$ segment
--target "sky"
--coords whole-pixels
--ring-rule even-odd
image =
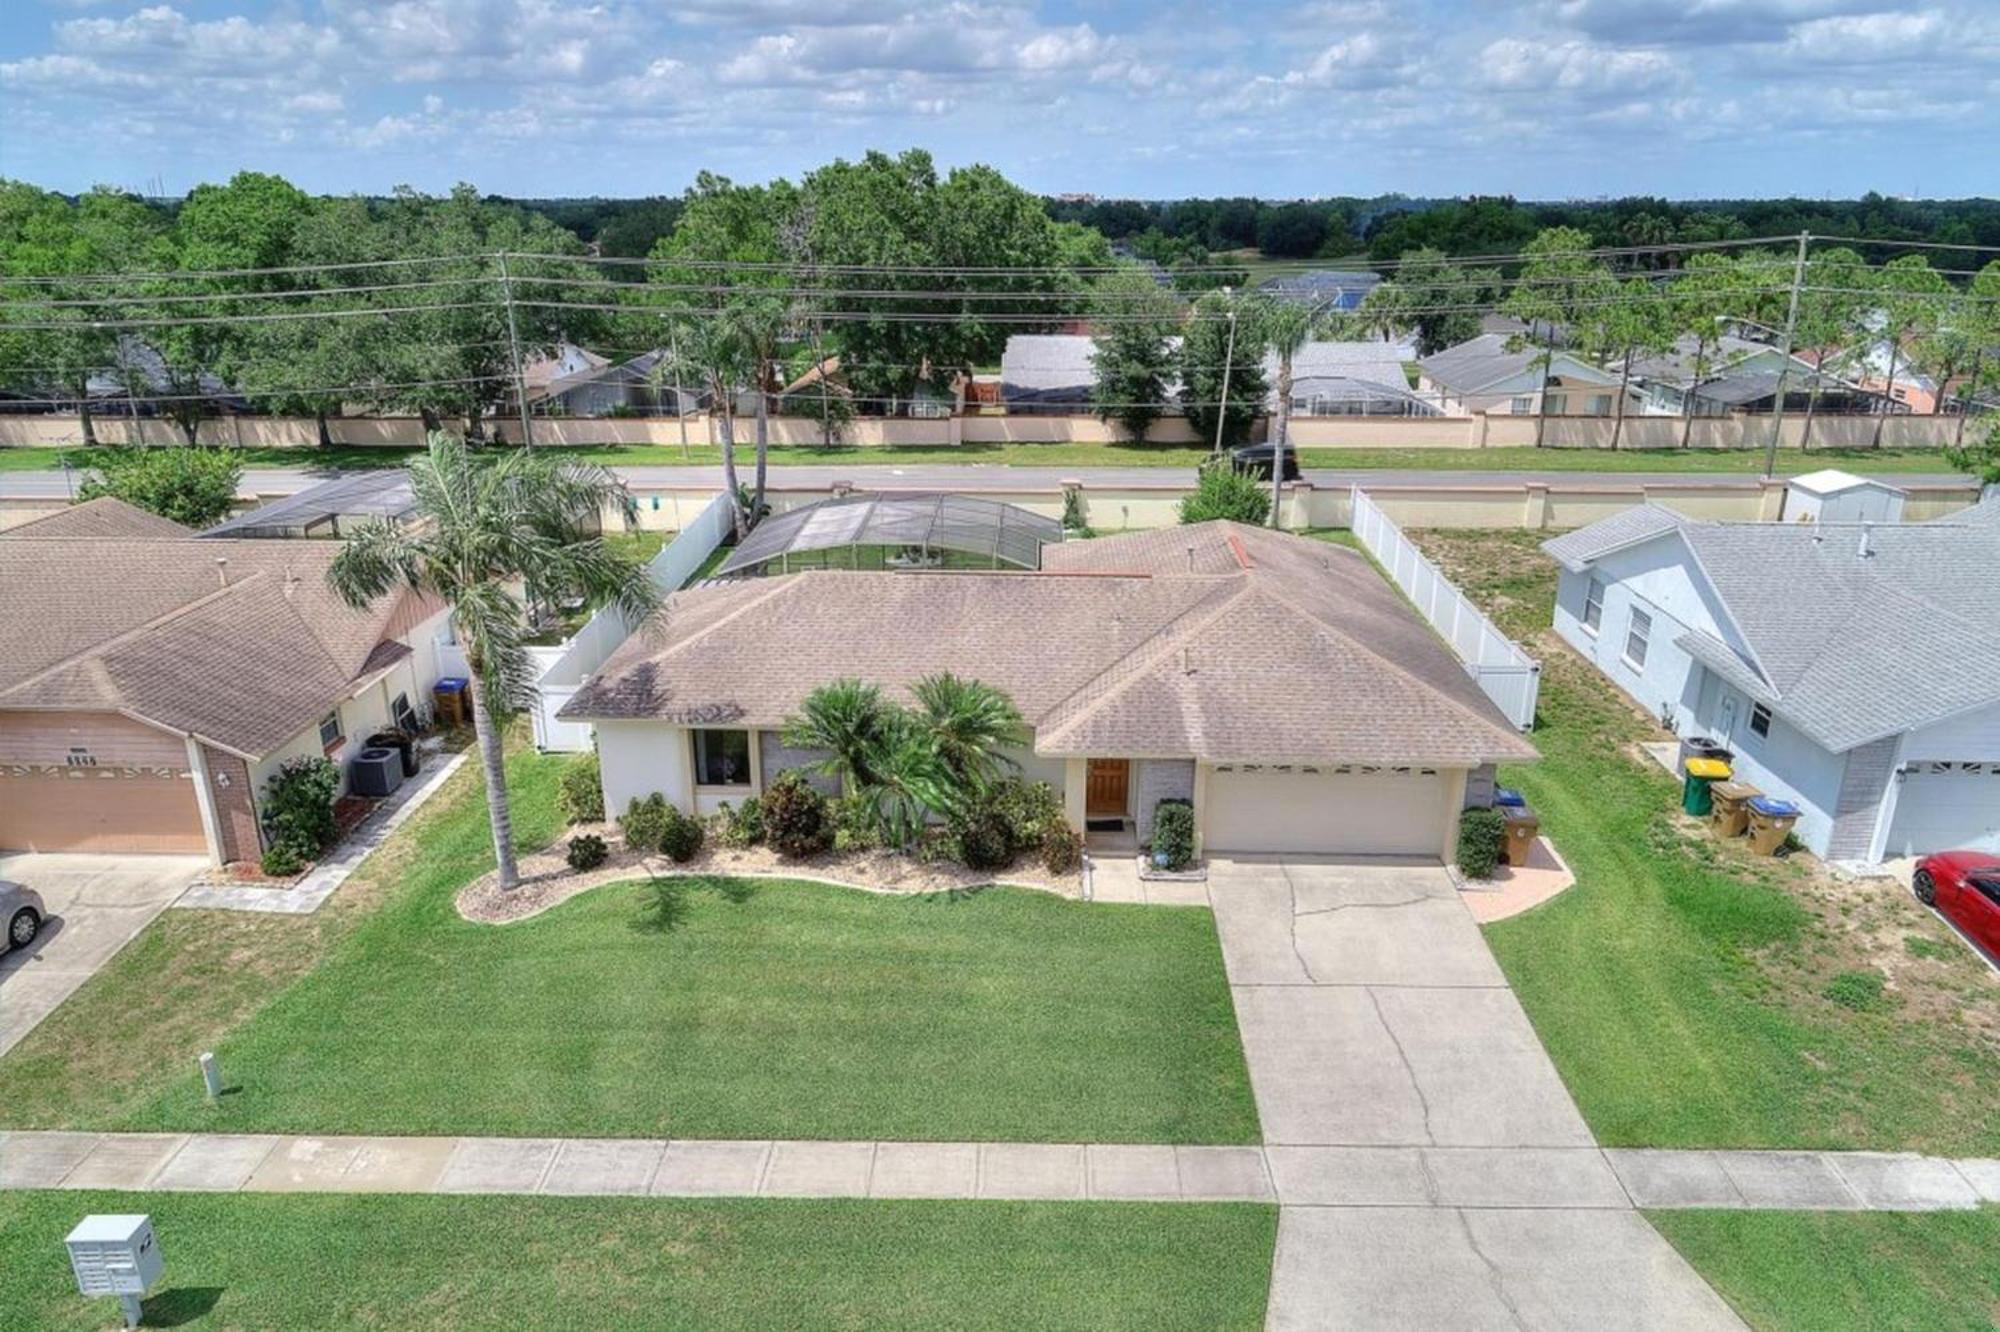
[[[2000,4],[1985,0],[1894,6],[1871,0],[1374,0],[1197,5],[1168,0],[994,0],[431,0],[5,0],[0,3],[0,174],[67,191],[100,184],[171,194],[248,169],[278,172],[311,191],[381,193],[400,183],[439,191],[460,180],[513,196],[678,194],[702,168],[749,182],[875,149],[928,148],[943,165],[985,161],[1034,191],[1120,197],[1512,194],[1524,198],[1807,196],[2000,194]]]

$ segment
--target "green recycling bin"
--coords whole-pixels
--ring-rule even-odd
[[[1718,758],[1689,758],[1685,764],[1685,778],[1682,797],[1682,809],[1692,816],[1707,818],[1712,810],[1712,787],[1715,783],[1729,780],[1732,771],[1728,763]]]

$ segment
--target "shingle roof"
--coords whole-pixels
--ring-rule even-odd
[[[1678,528],[1687,520],[1676,512],[1651,502],[1623,510],[1596,522],[1544,542],[1541,548],[1555,560],[1574,571],[1603,556]]]
[[[318,541],[199,539],[182,531],[178,537],[14,538],[0,540],[0,651],[0,709],[107,709],[129,713],[257,758],[283,745],[381,665],[380,645],[427,610],[407,597],[389,597],[363,611],[354,611],[327,586],[326,569],[341,547]]]
[[[1276,299],[1334,310],[1348,311],[1357,308],[1369,293],[1382,282],[1381,276],[1371,271],[1354,271],[1323,269],[1313,269],[1265,280],[1257,291]]]
[[[1499,333],[1486,333],[1442,350],[1416,362],[1431,381],[1462,393],[1475,392],[1531,369],[1541,353],[1533,346],[1524,345],[1516,350],[1508,350],[1510,336]],[[1617,384],[1617,377],[1557,350],[1558,373],[1605,384]]]
[[[781,725],[817,684],[853,675],[898,692],[925,674],[946,669],[1005,689],[1035,729],[1037,752],[1242,760],[1464,765],[1532,757],[1534,752],[1487,701],[1453,656],[1361,556],[1321,543],[1224,522],[1048,547],[1041,574],[813,572],[696,589],[671,598],[663,627],[626,644],[562,711],[570,718],[651,718],[690,724]]]
[[[92,539],[110,537],[183,537],[191,535],[190,529],[111,496],[101,496],[0,532],[0,539]]]
[[[1654,536],[1674,529],[1688,547],[1750,651],[1746,658],[1707,634],[1684,634],[1679,641],[1687,650],[1770,705],[1815,740],[1834,753],[1999,700],[2000,694],[2000,525],[1979,513],[1924,523],[1846,524],[1776,524],[1679,521],[1660,525]],[[1545,544],[1544,549],[1574,569],[1596,557],[1591,551],[1620,548],[1649,520],[1626,512]]]

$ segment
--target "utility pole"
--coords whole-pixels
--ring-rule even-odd
[[[502,283],[510,348],[513,364],[522,445],[526,447],[533,447],[529,405],[526,397],[524,367],[517,327],[513,293],[506,255],[503,251],[498,256],[499,270]]]
[[[1233,347],[1237,321],[1237,315],[1231,288],[1226,286],[1222,288],[1223,297],[1231,303],[1227,313],[1228,323],[1224,372],[1221,382],[1213,457],[1220,458],[1222,451],[1223,428],[1226,416],[1229,382],[1233,359]]]
[[[1782,359],[1777,382],[1772,425],[1765,452],[1764,477],[1774,476],[1776,452],[1780,444],[1788,376],[1792,359],[1801,292],[1804,279],[1810,233],[1803,230],[1799,235],[1786,319],[1781,340]]]

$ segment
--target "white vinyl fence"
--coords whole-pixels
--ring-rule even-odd
[[[1523,731],[1532,728],[1538,695],[1540,664],[1507,637],[1432,564],[1358,485],[1352,492],[1352,530],[1397,585],[1455,651],[1473,678],[1505,715]]]
[[[588,725],[558,720],[557,713],[572,698],[589,675],[600,667],[634,631],[614,606],[599,610],[573,637],[557,648],[536,650],[552,654],[537,680],[537,699],[531,715],[537,748],[547,751],[581,752],[591,747],[591,729]],[[682,587],[720,545],[732,527],[728,496],[719,494],[648,563],[648,575],[664,595]]]

